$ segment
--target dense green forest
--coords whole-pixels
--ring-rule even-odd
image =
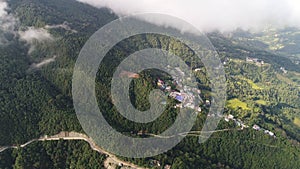
[[[39,168],[51,169],[66,168],[104,168],[103,163],[106,157],[91,149],[89,144],[83,141],[64,141],[59,141],[37,142],[31,144],[25,148],[21,149],[9,150],[0,155],[0,168],[12,168],[16,169]]]
[[[236,44],[219,33],[212,33],[207,36],[219,52],[226,71],[228,100],[225,112],[243,120],[250,128],[241,130],[232,122],[228,123],[222,120],[218,127],[220,129],[231,129],[227,131],[214,133],[210,139],[203,144],[198,144],[198,137],[190,135],[170,151],[152,158],[138,159],[126,159],[142,166],[150,167],[153,160],[158,160],[163,166],[169,164],[174,168],[292,168],[300,168],[300,134],[299,79],[300,67],[284,57],[255,47],[242,44]],[[61,131],[75,131],[84,132],[81,128],[72,105],[71,82],[74,64],[81,48],[89,37],[102,26],[118,17],[108,9],[98,9],[78,2],[74,0],[9,0],[10,10],[19,20],[18,29],[25,29],[29,27],[43,28],[47,25],[61,24],[66,21],[77,33],[59,28],[53,28],[48,30],[55,38],[55,42],[49,43],[42,43],[36,42],[34,53],[28,53],[30,46],[16,37],[6,45],[0,46],[0,72],[1,88],[0,107],[0,145],[19,145],[29,140],[45,135],[56,134]],[[96,91],[100,108],[104,110],[107,121],[117,130],[125,134],[136,133],[142,130],[157,134],[168,128],[176,118],[177,110],[173,108],[174,100],[168,100],[167,109],[156,121],[146,124],[136,124],[124,118],[114,109],[109,96],[111,74],[120,61],[133,52],[147,48],[155,48],[164,49],[181,56],[187,64],[193,68],[201,68],[201,71],[195,72],[199,88],[202,90],[202,98],[209,99],[210,88],[205,69],[200,61],[192,61],[193,53],[187,46],[177,40],[159,35],[147,34],[132,37],[121,42],[112,49],[99,68]],[[34,143],[27,147],[14,150],[6,150],[0,154],[0,168],[101,168],[105,157],[91,150],[87,143],[80,141],[60,141],[58,142],[40,142]],[[157,77],[166,76],[154,71],[140,72],[138,79],[133,80],[130,90],[132,103],[139,110],[149,109],[149,104],[146,99],[152,89],[156,87],[154,81]],[[58,56],[55,61],[39,69],[31,69],[31,64],[53,56]],[[200,130],[206,117],[207,107],[203,106],[203,111],[199,116],[193,128],[194,131]],[[252,124],[257,124],[275,133],[278,137],[274,138],[252,129]],[[246,57],[254,57],[264,60],[264,65],[246,62]],[[279,67],[285,67],[289,73],[283,73]]]

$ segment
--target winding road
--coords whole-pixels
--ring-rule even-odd
[[[140,167],[132,163],[121,160],[115,156],[115,155],[108,152],[96,145],[96,143],[89,137],[87,135],[75,132],[62,132],[58,134],[51,136],[44,136],[38,139],[34,139],[27,142],[21,145],[17,146],[0,146],[0,153],[8,149],[14,149],[23,148],[32,143],[38,141],[49,141],[68,140],[83,140],[89,143],[91,148],[95,151],[99,152],[99,153],[107,155],[110,159],[110,160],[115,162],[116,165],[121,164],[124,166],[125,166],[136,169],[146,169],[141,167]]]
[[[13,145],[14,146],[0,146],[0,153],[8,149],[14,149],[23,148],[29,145],[34,142],[41,141],[48,141],[69,140],[83,140],[89,143],[92,150],[96,151],[107,156],[107,160],[105,163],[105,168],[109,168],[113,167],[108,164],[109,163],[114,163],[115,166],[121,164],[125,167],[121,167],[128,169],[128,168],[135,169],[145,169],[147,168],[140,167],[132,163],[125,161],[122,160],[116,157],[114,154],[110,153],[98,146],[96,144],[93,140],[93,139],[84,134],[76,132],[66,132],[64,131],[52,136],[44,136],[37,139],[33,139],[21,145],[17,146]],[[222,130],[207,131],[203,132],[204,131],[193,131],[181,133],[178,133],[177,136],[179,135],[184,137],[185,136],[194,136],[199,137],[202,132],[204,133],[222,132],[234,130],[243,130],[241,129],[220,129]],[[171,138],[176,136],[177,135],[168,136],[164,136],[148,133],[146,135],[159,138]],[[267,146],[277,148],[277,146],[269,145],[264,145]]]

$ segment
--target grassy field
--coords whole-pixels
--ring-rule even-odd
[[[228,100],[227,102],[227,106],[230,108],[235,109],[239,107],[243,109],[244,110],[250,110],[250,109],[247,105],[247,103],[243,102],[236,98],[234,99]]]
[[[294,85],[300,85],[300,73],[294,72],[289,72],[288,77],[290,79],[296,84]]]
[[[252,80],[242,77],[241,80],[243,80],[247,81],[248,85],[249,83],[253,89],[258,90],[262,90],[263,88],[254,83]]]
[[[288,84],[294,84],[294,82],[290,79],[278,73],[276,73],[276,77],[280,80]]]
[[[264,100],[256,100],[255,102],[258,104],[263,105],[267,105],[267,102]]]
[[[300,127],[300,118],[298,118],[296,117],[293,122],[296,126]]]

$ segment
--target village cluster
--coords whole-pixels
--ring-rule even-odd
[[[180,103],[175,106],[175,108],[188,108],[196,110],[197,112],[201,112],[201,108],[199,106],[194,104],[201,101],[201,100],[200,96],[201,92],[200,90],[186,85],[183,85],[183,78],[181,77],[185,77],[185,73],[178,67],[176,67],[173,73],[174,73],[173,81],[167,82],[164,81],[160,79],[157,79],[157,84],[158,88],[162,91],[168,96],[172,98],[173,98],[179,102]],[[176,90],[171,86],[175,86],[175,88],[180,90]],[[196,99],[200,99],[197,102]]]
[[[184,87],[182,84],[183,81],[181,77],[185,77],[185,73],[179,68],[177,66],[175,69],[176,72],[172,72],[176,75],[172,78],[175,79],[171,82],[164,82],[163,80],[159,79],[157,80],[157,84],[158,88],[164,92],[168,96],[173,98],[179,102],[175,107],[184,108],[182,107],[187,107],[193,109],[194,109],[199,112],[201,112],[201,108],[197,106],[195,106],[195,96],[192,94],[197,93],[199,96],[202,92],[198,89],[196,89],[186,85]],[[231,120],[239,127],[241,127],[241,129],[248,128],[250,127],[244,123],[241,119],[236,119],[233,115],[229,114],[230,115],[224,116],[225,121],[228,122]],[[264,129],[259,126],[255,124],[252,129],[259,131],[263,131],[264,133],[269,135],[273,137],[276,137],[274,133],[268,130]],[[253,62],[259,62],[264,65],[264,62],[256,59],[254,57]],[[181,93],[176,90],[172,89],[172,85],[179,89],[180,89]],[[205,104],[208,106],[210,105],[210,101],[206,100]],[[199,98],[203,104],[203,99],[202,101],[200,96]]]
[[[248,128],[249,128],[249,126],[244,124],[240,119],[238,119],[234,118],[234,116],[230,114],[226,116],[225,117],[225,121],[228,122],[231,120],[234,121],[237,126],[241,127],[241,129]],[[272,132],[263,128],[262,128],[258,125],[254,124],[252,128],[257,131],[262,131],[266,134],[270,135],[272,137],[276,138],[276,135]]]
[[[241,129],[248,128],[250,127],[245,124],[243,123],[245,122],[243,122],[239,119],[234,118],[234,116],[230,114],[227,116],[225,116],[225,121],[228,122],[231,120],[234,121],[237,126],[241,127]]]
[[[260,59],[256,58],[247,57],[246,60],[246,62],[249,62],[254,63],[259,66],[260,66],[264,65],[264,61]]]
[[[253,129],[254,129],[258,131],[263,131],[264,133],[269,135],[275,138],[276,138],[276,137],[274,133],[270,131],[260,127],[261,126],[255,125],[254,124]]]
[[[285,74],[289,72],[283,67],[280,67],[280,70]]]
[[[261,66],[265,64],[265,62],[263,60],[256,58],[247,57],[246,60],[246,62],[253,63],[255,63],[257,66]],[[280,67],[280,70],[285,74],[289,72],[283,67]]]

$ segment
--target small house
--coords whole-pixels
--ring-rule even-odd
[[[270,137],[271,136],[275,136],[276,135],[272,132],[269,132]]]
[[[165,164],[164,169],[171,169],[171,165],[166,165]]]
[[[171,86],[167,86],[166,89],[167,91],[171,91]]]
[[[211,104],[209,100],[206,100],[205,103],[207,106],[211,106],[209,105]]]
[[[184,97],[181,95],[176,95],[175,98],[177,101],[182,102],[184,101]]]
[[[234,119],[234,116],[230,114],[228,115],[228,119]]]
[[[253,129],[258,130],[262,129],[259,127],[261,126],[256,125],[255,126],[254,124]]]

